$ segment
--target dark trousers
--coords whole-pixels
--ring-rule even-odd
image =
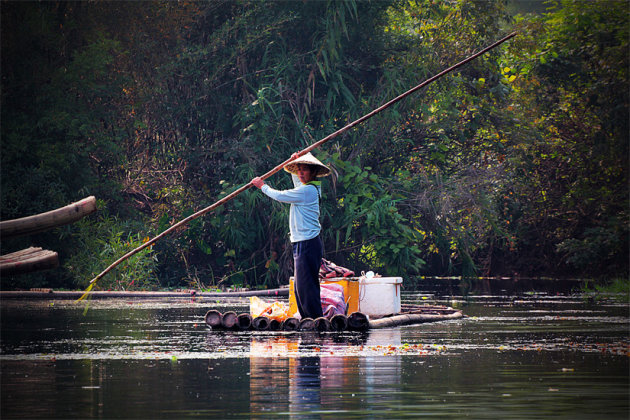
[[[302,318],[317,318],[323,316],[320,296],[319,275],[319,271],[323,254],[323,248],[321,240],[319,236],[308,240],[293,243],[294,271],[294,285],[296,301],[299,312]]]

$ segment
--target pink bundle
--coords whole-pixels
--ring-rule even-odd
[[[320,294],[322,309],[325,317],[330,319],[333,316],[338,314],[345,315],[347,310],[347,306],[344,297],[344,289],[342,285],[331,283],[320,284]]]
[[[324,278],[347,277],[354,276],[354,272],[344,267],[339,266],[332,262],[324,259],[323,259],[320,267],[319,276],[320,278]]]

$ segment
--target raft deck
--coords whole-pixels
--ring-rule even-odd
[[[214,309],[209,310],[204,317],[205,322],[211,329],[241,331],[253,330],[264,331],[317,331],[321,332],[332,331],[365,331],[371,329],[386,328],[399,326],[451,320],[458,319],[463,317],[462,311],[444,306],[414,305],[406,305],[402,313],[372,319],[368,316],[360,312],[355,312],[347,316],[343,315],[335,315],[331,319],[323,318],[312,319],[308,318],[300,320],[293,318],[289,318],[281,322],[277,320],[262,316],[254,318],[248,313],[238,314],[231,311],[222,313]]]

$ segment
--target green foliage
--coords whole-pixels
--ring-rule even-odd
[[[88,286],[90,280],[112,263],[123,255],[141,245],[149,239],[148,235],[143,235],[137,231],[138,225],[126,222],[107,214],[104,203],[100,202],[98,207],[102,210],[96,219],[90,218],[82,219],[74,224],[71,236],[67,239],[74,242],[74,254],[64,263],[64,267],[77,279],[77,286],[84,288]],[[95,290],[151,290],[160,286],[156,276],[158,257],[150,246],[141,251],[123,262],[109,274],[98,281]]]
[[[374,153],[380,165],[395,173],[407,198],[405,213],[416,225],[421,237],[421,252],[431,274],[468,276],[492,270],[494,249],[505,248],[512,240],[495,206],[509,182],[504,162],[508,148],[519,140],[508,131],[516,122],[509,108],[508,95],[511,89],[509,78],[502,78],[496,51],[492,51],[429,87],[423,98],[397,113],[399,121],[388,130],[380,130],[384,139]],[[394,83],[399,80],[423,79],[444,69],[498,38],[501,26],[510,21],[501,2],[464,2],[453,4],[434,2],[409,2],[401,7],[392,7],[388,10],[389,24],[385,28],[395,46],[405,49],[392,56],[387,81],[392,91],[403,90]]]
[[[347,254],[346,260],[358,270],[379,270],[382,274],[399,275],[418,272],[424,264],[417,243],[420,237],[419,232],[410,226],[409,221],[398,211],[397,204],[401,199],[386,188],[387,182],[383,181],[369,166],[362,167],[357,164],[340,159],[339,155],[335,153],[332,157],[332,163],[339,173],[339,177],[336,192],[336,207],[324,206],[322,213],[325,221],[331,224],[324,227],[324,236],[327,246],[327,251],[334,256]],[[335,244],[331,250],[330,244]]]
[[[51,63],[45,59],[56,45],[71,42],[60,35],[61,39],[46,45],[33,56],[23,57],[10,48],[14,61],[6,66],[2,110],[2,185],[3,197],[1,211],[4,219],[46,211],[66,204],[91,193],[109,197],[115,184],[105,176],[114,174],[117,166],[121,164],[119,142],[124,133],[119,118],[123,110],[111,106],[120,99],[120,77],[111,69],[114,56],[119,53],[119,44],[101,36],[60,57],[55,57],[61,63]],[[35,15],[39,12],[45,17],[47,5],[36,11],[34,4],[25,4],[24,12]],[[25,85],[22,72],[33,75],[33,86]],[[30,22],[36,32],[42,29],[34,22]],[[45,27],[44,31],[49,37],[53,28]],[[18,6],[13,5],[8,9],[12,11]],[[12,23],[6,31],[13,29]]]
[[[626,278],[617,278],[604,280],[600,280],[596,282],[586,282],[581,289],[584,294],[594,295],[594,299],[599,300],[606,298],[611,298],[625,304],[630,298],[630,279]]]
[[[518,274],[623,276],[628,273],[628,13],[627,1],[549,2],[547,14],[511,17],[504,1],[326,1],[288,1],[158,2],[8,2],[2,6],[2,119],[0,216],[6,219],[47,211],[92,194],[107,202],[110,210],[67,228],[2,244],[3,253],[33,240],[60,251],[65,268],[38,282],[78,286],[146,238],[210,204],[285,160],[290,154],[327,135],[515,29],[518,36],[327,144],[318,154],[337,171],[323,186],[322,217],[326,257],[357,271],[365,269],[404,276],[420,272],[433,275]],[[101,284],[108,287],[257,286],[284,285],[292,271],[291,247],[287,237],[287,208],[252,189],[161,241]],[[268,180],[277,189],[291,188],[289,177],[278,175]]]
[[[522,214],[516,222],[525,258],[537,260],[541,270],[578,270],[582,273],[596,276],[628,272],[628,98],[628,5],[624,2],[565,2],[557,3],[547,16],[523,24],[523,31],[526,36],[510,53],[509,60],[518,64],[515,101],[520,103],[521,120],[529,120],[538,135],[514,151],[511,161],[516,173],[515,194],[521,204]]]

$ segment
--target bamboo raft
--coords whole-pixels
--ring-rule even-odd
[[[238,314],[232,311],[222,313],[214,309],[209,310],[204,317],[205,322],[210,329],[238,331],[254,330],[259,331],[316,331],[320,332],[343,331],[366,331],[370,329],[384,328],[458,319],[463,317],[462,311],[443,306],[413,305],[403,305],[403,312],[374,319],[360,312],[355,312],[347,316],[343,315],[336,315],[329,319],[323,317],[315,319],[307,318],[300,320],[293,318],[289,318],[281,322],[277,320],[261,316],[253,318],[249,313]]]

